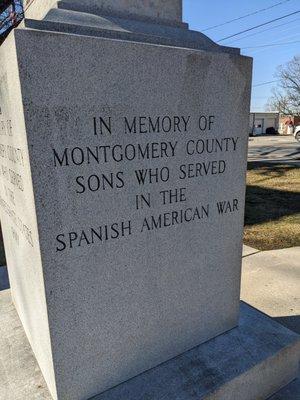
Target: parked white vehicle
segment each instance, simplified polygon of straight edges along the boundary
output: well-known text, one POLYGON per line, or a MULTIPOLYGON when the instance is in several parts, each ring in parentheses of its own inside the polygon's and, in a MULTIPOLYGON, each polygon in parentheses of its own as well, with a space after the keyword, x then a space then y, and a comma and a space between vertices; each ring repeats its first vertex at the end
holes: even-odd
POLYGON ((299 142, 300 142, 300 125, 299 125, 295 127, 294 134, 295 139, 299 142))

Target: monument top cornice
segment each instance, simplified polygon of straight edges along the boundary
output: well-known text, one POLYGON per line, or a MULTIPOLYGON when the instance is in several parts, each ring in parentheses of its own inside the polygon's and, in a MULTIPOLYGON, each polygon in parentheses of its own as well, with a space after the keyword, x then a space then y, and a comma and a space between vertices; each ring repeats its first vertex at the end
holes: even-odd
POLYGON ((220 46, 202 33, 194 31, 188 29, 188 25, 182 21, 182 0, 59 0, 27 0, 30 4, 25 13, 25 20, 23 25, 26 28, 51 31, 63 33, 76 34, 138 42, 206 50, 239 54, 239 49, 220 46))
POLYGON ((160 21, 178 24, 182 23, 182 0, 98 0, 28 0, 24 3, 29 5, 27 12, 27 17, 35 19, 43 19, 51 9, 56 8, 68 9, 70 10, 84 12, 97 15, 108 15, 117 17, 160 21))

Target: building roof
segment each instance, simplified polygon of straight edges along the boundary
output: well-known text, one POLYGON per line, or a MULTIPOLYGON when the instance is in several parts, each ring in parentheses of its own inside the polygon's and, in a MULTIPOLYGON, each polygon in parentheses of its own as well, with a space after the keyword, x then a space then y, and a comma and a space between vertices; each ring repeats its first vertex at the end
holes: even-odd
POLYGON ((279 112, 277 111, 269 111, 263 112, 259 111, 261 112, 257 112, 253 111, 255 112, 250 112, 251 115, 255 114, 256 115, 278 115, 279 117, 279 112))

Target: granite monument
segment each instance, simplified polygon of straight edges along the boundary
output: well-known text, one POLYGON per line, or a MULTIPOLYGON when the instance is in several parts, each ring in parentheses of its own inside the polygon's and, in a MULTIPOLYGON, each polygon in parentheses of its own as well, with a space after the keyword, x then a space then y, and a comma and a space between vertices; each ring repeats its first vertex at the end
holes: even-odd
POLYGON ((182 21, 182 1, 92 0, 35 1, 29 6, 24 23, 11 34, 0 49, 0 105, 1 109, 0 164, 1 177, 0 196, 1 215, 13 300, 31 345, 54 400, 84 400, 107 390, 237 326, 239 318, 240 280, 250 93, 252 60, 240 54, 238 49, 219 46, 200 33, 192 31, 182 21))

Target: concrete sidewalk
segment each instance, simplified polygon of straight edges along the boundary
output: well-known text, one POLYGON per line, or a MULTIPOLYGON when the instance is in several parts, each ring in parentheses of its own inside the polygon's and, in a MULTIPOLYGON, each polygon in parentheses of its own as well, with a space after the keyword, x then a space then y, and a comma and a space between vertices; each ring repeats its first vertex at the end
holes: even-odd
MULTIPOLYGON (((242 277, 241 288, 241 299, 247 303, 263 312, 288 328, 300 334, 300 247, 279 250, 265 251, 260 251, 244 245, 243 252, 242 277)), ((300 374, 299 378, 271 397, 269 400, 300 400, 300 374)))
POLYGON ((274 319, 300 334, 300 247, 279 250, 265 251, 261 251, 245 247, 243 253, 242 279, 241 288, 241 299, 245 302, 265 313, 274 319))

